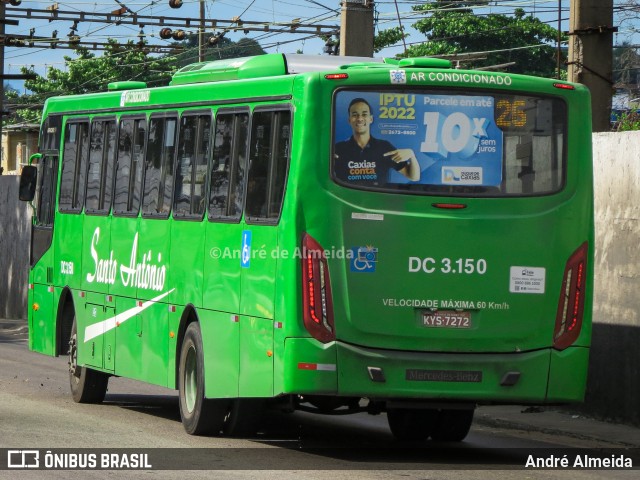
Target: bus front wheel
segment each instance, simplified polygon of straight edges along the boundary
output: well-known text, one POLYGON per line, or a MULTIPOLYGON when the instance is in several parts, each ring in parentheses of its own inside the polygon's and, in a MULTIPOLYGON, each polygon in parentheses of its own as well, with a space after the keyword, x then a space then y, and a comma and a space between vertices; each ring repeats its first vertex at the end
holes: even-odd
POLYGON ((79 366, 77 362, 77 329, 76 320, 74 316, 70 337, 68 354, 69 356, 69 371, 70 387, 73 399, 77 403, 100 403, 104 400, 108 385, 109 375, 83 366, 79 366))
POLYGON ((179 404, 182 423, 187 433, 194 435, 219 434, 222 428, 228 409, 228 401, 217 399, 205 399, 204 355, 201 331, 198 322, 192 322, 187 328, 181 350, 179 364, 179 404))

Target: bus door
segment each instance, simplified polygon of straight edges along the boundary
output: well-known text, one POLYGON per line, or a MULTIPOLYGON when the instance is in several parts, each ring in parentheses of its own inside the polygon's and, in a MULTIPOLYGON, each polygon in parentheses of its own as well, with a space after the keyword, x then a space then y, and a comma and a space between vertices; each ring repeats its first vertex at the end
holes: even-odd
MULTIPOLYGON (((115 117, 106 118, 94 118, 91 124, 89 162, 87 173, 87 183, 85 200, 84 235, 82 255, 83 274, 81 287, 86 301, 84 309, 77 306, 76 310, 82 312, 88 325, 93 325, 88 336, 93 337, 88 341, 91 352, 88 356, 88 364, 113 371, 115 351, 115 328, 111 328, 108 319, 113 318, 114 305, 106 309, 109 286, 116 281, 118 275, 117 262, 112 250, 110 237, 111 221, 110 210, 113 193, 113 183, 115 159, 117 148, 117 126, 115 117)), ((81 329, 78 333, 81 339, 83 335, 87 338, 86 332, 81 329)), ((80 348, 79 354, 81 363, 85 350, 80 348)))
POLYGON ((32 227, 30 263, 32 267, 28 303, 32 309, 29 328, 29 349, 49 355, 56 355, 55 342, 55 330, 52 322, 53 296, 53 256, 51 247, 55 214, 55 200, 58 172, 58 156, 46 154, 41 157, 38 165, 39 177, 39 184, 36 213, 36 217, 32 227))
MULTIPOLYGON (((180 286, 172 284, 170 251, 171 237, 171 223, 169 219, 173 198, 173 181, 177 139, 178 117, 176 112, 151 114, 148 132, 144 166, 144 175, 141 218, 139 222, 136 251, 135 277, 140 323, 139 336, 142 342, 141 370, 145 380, 155 384, 166 385, 168 376, 168 295, 180 286)), ((181 258, 177 257, 174 262, 177 268, 181 258)))
POLYGON ((287 108, 273 109, 255 109, 252 119, 246 198, 240 243, 241 290, 240 309, 241 316, 240 335, 240 396, 273 396, 273 334, 276 298, 277 264, 280 254, 278 240, 278 227, 283 200, 290 150, 291 111, 287 108))
POLYGON ((115 374, 137 379, 146 379, 142 373, 141 357, 142 353, 142 319, 138 311, 136 265, 138 260, 139 238, 138 232, 139 214, 142 192, 142 179, 147 127, 147 120, 142 114, 120 117, 116 162, 111 224, 111 251, 118 262, 118 269, 109 283, 109 290, 106 300, 106 308, 115 308, 116 318, 106 327, 114 329, 116 333, 115 374))
MULTIPOLYGON (((83 272, 82 254, 83 248, 84 199, 86 188, 86 173, 89 161, 89 131, 90 123, 88 117, 68 118, 64 127, 61 174, 59 185, 58 206, 59 213, 56 218, 56 234, 53 241, 54 249, 53 282, 58 288, 71 287, 74 297, 74 305, 79 339, 82 343, 82 333, 90 320, 84 313, 83 302, 77 295, 77 288, 82 284, 83 272)), ((83 364, 85 350, 79 348, 78 361, 83 364)), ((55 292, 56 297, 61 297, 62 290, 55 292)), ((59 349, 66 351, 66 346, 61 345, 59 349)))

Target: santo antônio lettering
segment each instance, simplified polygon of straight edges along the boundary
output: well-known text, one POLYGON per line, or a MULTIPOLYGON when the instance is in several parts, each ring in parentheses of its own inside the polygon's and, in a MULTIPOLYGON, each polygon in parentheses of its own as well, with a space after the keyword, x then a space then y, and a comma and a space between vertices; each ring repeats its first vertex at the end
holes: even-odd
MULTIPOLYGON (((157 256, 157 264, 152 263, 153 254, 151 250, 143 254, 141 262, 137 262, 138 234, 136 233, 134 237, 131 249, 129 265, 119 265, 120 280, 125 287, 136 287, 160 291, 164 288, 166 276, 166 266, 159 264, 162 259, 161 252, 157 256)), ((87 273, 86 280, 90 283, 115 284, 118 270, 118 262, 114 257, 114 253, 112 249, 108 258, 100 258, 96 248, 100 238, 100 228, 96 227, 91 242, 90 250, 94 263, 93 273, 87 273)))

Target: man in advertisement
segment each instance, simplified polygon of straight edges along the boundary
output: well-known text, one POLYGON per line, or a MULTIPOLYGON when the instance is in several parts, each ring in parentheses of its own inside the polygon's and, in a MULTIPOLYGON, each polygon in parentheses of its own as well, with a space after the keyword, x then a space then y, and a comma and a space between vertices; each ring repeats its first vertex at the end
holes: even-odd
POLYGON ((517 133, 522 134, 526 121, 525 105, 521 100, 501 97, 497 103, 493 95, 464 95, 446 92, 356 91, 342 91, 337 93, 335 103, 333 172, 338 180, 353 186, 381 187, 386 190, 401 190, 422 191, 444 187, 477 187, 484 190, 499 188, 502 182, 503 160, 503 128, 496 119, 496 112, 503 125, 509 122, 522 124, 517 133))
POLYGON ((334 149, 335 163, 335 171, 338 178, 349 182, 382 185, 389 182, 390 171, 396 171, 403 175, 410 181, 418 181, 420 177, 420 167, 412 148, 398 149, 388 141, 376 138, 371 135, 370 129, 374 119, 371 106, 364 98, 358 97, 351 101, 348 108, 348 122, 352 130, 352 135, 348 140, 337 142, 334 149))

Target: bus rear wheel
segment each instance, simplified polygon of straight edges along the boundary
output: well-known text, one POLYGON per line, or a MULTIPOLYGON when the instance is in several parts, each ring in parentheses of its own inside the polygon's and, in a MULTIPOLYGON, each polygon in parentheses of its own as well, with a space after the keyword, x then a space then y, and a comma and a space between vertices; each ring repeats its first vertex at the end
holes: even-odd
POLYGON ((179 379, 178 383, 180 412, 182 423, 187 433, 194 435, 219 434, 222 429, 226 415, 229 409, 227 400, 205 398, 204 356, 201 331, 198 322, 192 322, 187 328, 182 345, 179 362, 179 379))
POLYGON ((76 320, 74 316, 70 337, 68 354, 69 356, 69 373, 70 387, 73 399, 77 403, 100 403, 104 400, 108 385, 109 375, 77 364, 77 329, 76 320))
POLYGON ((474 413, 473 409, 467 410, 441 410, 438 415, 438 420, 431 436, 434 441, 459 442, 463 440, 468 434, 473 421, 474 413))
POLYGON ((387 413, 388 424, 392 433, 397 440, 404 441, 424 441, 431 435, 438 422, 438 411, 433 409, 389 409, 387 413))
POLYGON ((261 398, 235 398, 232 403, 224 424, 223 430, 226 435, 237 437, 250 437, 256 434, 260 426, 260 422, 265 409, 265 400, 261 398))

